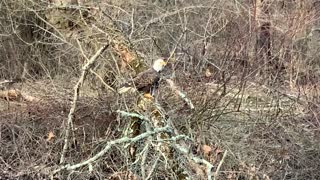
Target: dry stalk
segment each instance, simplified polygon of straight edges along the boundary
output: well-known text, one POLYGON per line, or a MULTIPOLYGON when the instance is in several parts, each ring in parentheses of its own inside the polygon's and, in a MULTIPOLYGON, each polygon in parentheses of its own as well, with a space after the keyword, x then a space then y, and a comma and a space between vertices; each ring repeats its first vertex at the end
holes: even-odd
POLYGON ((143 116, 136 113, 131 113, 119 110, 117 110, 117 114, 118 113, 123 116, 126 117, 131 117, 138 118, 142 120, 149 120, 147 118, 143 116))
POLYGON ((67 124, 65 131, 65 135, 64 144, 60 160, 60 164, 64 163, 65 159, 65 155, 68 148, 68 143, 70 134, 70 130, 72 126, 73 122, 74 114, 76 107, 77 102, 79 95, 80 88, 82 85, 86 75, 88 71, 99 56, 101 54, 108 48, 109 44, 107 44, 100 48, 89 60, 82 68, 81 76, 80 77, 78 81, 74 87, 74 96, 72 101, 70 110, 68 115, 67 124))
POLYGON ((181 12, 184 12, 188 10, 203 8, 212 8, 208 6, 204 6, 200 5, 198 6, 191 6, 182 8, 171 12, 165 13, 161 15, 158 17, 154 18, 150 20, 144 25, 142 30, 141 32, 145 31, 149 26, 158 22, 165 18, 176 15, 177 14, 181 12))
POLYGON ((166 81, 169 85, 172 90, 173 91, 183 99, 187 104, 190 108, 190 109, 194 109, 195 108, 192 102, 186 95, 186 93, 185 93, 178 89, 178 88, 171 79, 166 79, 166 81))
POLYGON ((228 151, 226 150, 224 153, 222 158, 217 168, 215 173, 214 174, 214 180, 218 179, 219 173, 219 172, 224 161, 227 155, 228 151))
POLYGON ((146 180, 150 179, 157 166, 160 159, 160 155, 159 155, 152 166, 150 171, 147 177, 146 176, 146 180))
POLYGON ((188 152, 190 151, 186 148, 176 143, 177 144, 173 144, 176 150, 177 150, 181 153, 187 157, 187 159, 191 160, 198 164, 204 164, 206 166, 207 170, 207 179, 210 180, 212 179, 211 175, 211 171, 214 166, 211 163, 204 159, 197 157, 191 153, 188 152))
POLYGON ((146 175, 147 169, 146 171, 147 164, 146 166, 147 157, 149 153, 150 144, 151 144, 149 139, 149 142, 147 142, 142 152, 141 159, 141 169, 142 179, 146 179, 146 175))
POLYGON ((115 93, 118 92, 110 86, 104 82, 103 78, 97 73, 91 69, 90 68, 90 72, 96 76, 105 87, 115 93))

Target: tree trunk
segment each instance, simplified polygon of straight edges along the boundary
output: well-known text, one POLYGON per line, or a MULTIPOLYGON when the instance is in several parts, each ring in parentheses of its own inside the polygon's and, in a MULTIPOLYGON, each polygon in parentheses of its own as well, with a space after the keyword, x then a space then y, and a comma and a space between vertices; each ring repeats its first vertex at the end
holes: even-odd
POLYGON ((256 9, 256 13, 257 31, 256 52, 256 58, 258 59, 257 63, 260 64, 259 62, 263 61, 263 64, 267 63, 271 63, 272 58, 271 43, 271 33, 270 29, 271 27, 271 23, 269 18, 270 14, 269 8, 270 4, 269 0, 256 0, 256 5, 255 3, 256 9))

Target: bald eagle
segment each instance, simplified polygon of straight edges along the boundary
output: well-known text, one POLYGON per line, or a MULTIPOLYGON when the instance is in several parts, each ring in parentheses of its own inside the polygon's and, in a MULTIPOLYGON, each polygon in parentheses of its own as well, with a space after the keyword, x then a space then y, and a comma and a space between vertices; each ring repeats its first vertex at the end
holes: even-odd
POLYGON ((119 88, 118 91, 119 94, 122 94, 132 90, 138 90, 139 92, 150 93, 150 92, 155 85, 157 84, 160 79, 160 73, 164 68, 166 64, 166 63, 165 59, 159 59, 154 62, 152 67, 140 73, 131 81, 126 83, 119 88))

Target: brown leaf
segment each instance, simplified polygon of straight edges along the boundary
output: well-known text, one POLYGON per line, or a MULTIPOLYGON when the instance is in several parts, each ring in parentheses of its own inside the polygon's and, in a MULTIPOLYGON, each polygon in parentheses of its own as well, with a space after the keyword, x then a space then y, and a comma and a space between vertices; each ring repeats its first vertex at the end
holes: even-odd
POLYGON ((47 141, 51 141, 55 136, 53 132, 51 130, 48 134, 48 136, 47 141))
POLYGON ((202 148, 202 150, 205 156, 206 154, 208 156, 212 150, 212 148, 211 147, 207 145, 203 145, 202 148))
POLYGON ((126 46, 120 44, 116 44, 113 48, 120 57, 120 67, 121 71, 124 71, 129 64, 133 61, 135 60, 135 54, 131 52, 130 51, 126 46))
POLYGON ((197 164, 194 162, 190 160, 189 161, 189 165, 193 171, 194 171, 198 178, 196 179, 205 179, 206 175, 206 172, 205 174, 206 170, 205 167, 201 166, 202 165, 197 164))

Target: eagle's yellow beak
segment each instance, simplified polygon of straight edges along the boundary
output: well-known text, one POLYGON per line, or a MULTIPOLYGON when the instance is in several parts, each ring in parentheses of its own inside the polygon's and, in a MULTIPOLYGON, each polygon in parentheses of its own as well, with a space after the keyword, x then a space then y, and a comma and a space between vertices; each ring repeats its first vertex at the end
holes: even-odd
POLYGON ((163 60, 162 62, 161 60, 161 65, 166 66, 167 64, 167 62, 163 60))

